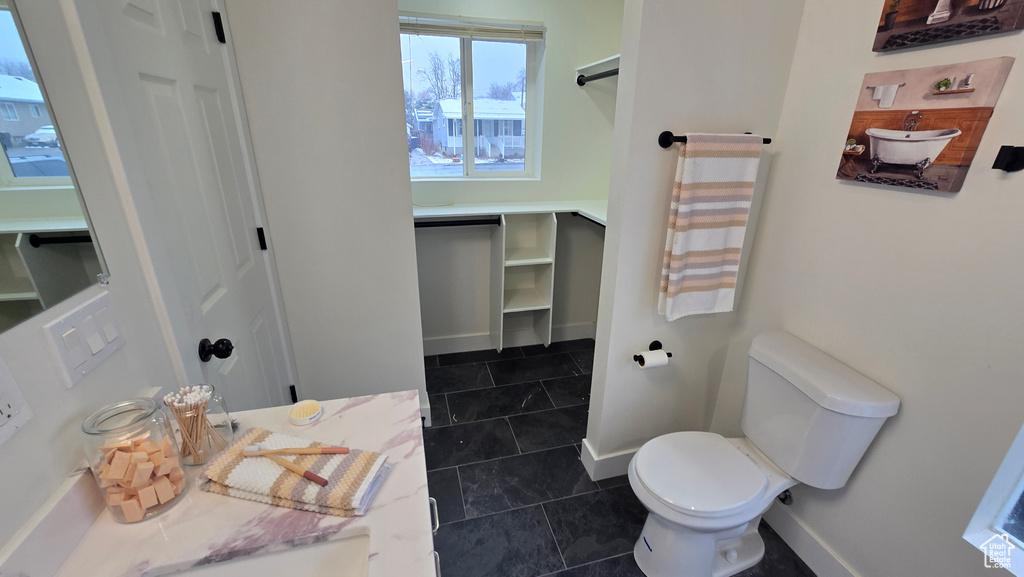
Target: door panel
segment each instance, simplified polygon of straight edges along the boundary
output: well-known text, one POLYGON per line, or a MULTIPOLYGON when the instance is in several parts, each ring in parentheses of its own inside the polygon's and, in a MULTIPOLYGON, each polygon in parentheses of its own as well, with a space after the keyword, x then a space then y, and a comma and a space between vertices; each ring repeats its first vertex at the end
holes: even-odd
POLYGON ((118 142, 119 147, 131 147, 141 163, 146 183, 132 182, 132 194, 153 209, 139 213, 167 310, 184 322, 173 322, 175 340, 190 381, 215 384, 234 411, 286 403, 288 361, 275 308, 270 263, 256 245, 257 201, 248 149, 244 145, 229 67, 230 47, 215 41, 211 0, 133 0, 124 3, 107 0, 80 0, 95 4, 117 76, 117 86, 101 86, 105 98, 117 97, 122 109, 117 111, 131 126, 134 142, 118 142), (203 337, 215 340, 228 337, 236 347, 231 357, 200 363, 195 347, 203 337))

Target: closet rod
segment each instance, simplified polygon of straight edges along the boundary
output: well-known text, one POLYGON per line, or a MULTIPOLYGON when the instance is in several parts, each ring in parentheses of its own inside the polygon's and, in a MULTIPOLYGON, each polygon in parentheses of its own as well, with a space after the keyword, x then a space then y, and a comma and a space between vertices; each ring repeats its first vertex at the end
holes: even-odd
POLYGON ((35 234, 29 235, 29 244, 36 249, 43 245, 52 244, 90 243, 92 242, 91 236, 87 235, 52 237, 41 237, 35 234))
MULTIPOLYGON (((669 148, 674 143, 687 143, 687 136, 676 136, 670 131, 663 131, 658 138, 659 145, 663 148, 669 148)), ((772 140, 771 138, 763 138, 763 144, 771 144, 772 140)), ((744 134, 750 134, 749 132, 744 134)))
POLYGON ((616 68, 603 72, 602 72, 587 76, 581 74, 577 76, 576 82, 578 86, 583 87, 588 81, 597 80, 618 75, 620 70, 616 68))
POLYGON ((500 226, 501 222, 499 217, 484 219, 458 220, 432 220, 418 221, 414 222, 414 228, 431 228, 438 227, 461 226, 495 225, 500 226))

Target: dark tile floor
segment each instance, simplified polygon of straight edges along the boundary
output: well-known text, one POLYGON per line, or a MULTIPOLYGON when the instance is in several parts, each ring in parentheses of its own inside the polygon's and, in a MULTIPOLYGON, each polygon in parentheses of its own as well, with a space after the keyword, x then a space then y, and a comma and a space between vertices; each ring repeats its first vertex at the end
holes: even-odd
MULTIPOLYGON (((444 577, 644 577, 632 558, 632 549, 648 513, 634 495, 625 476, 592 482, 579 459, 580 443, 586 431, 593 359, 593 340, 589 339, 526 347, 431 356, 424 359, 433 426, 424 430, 429 494, 437 500, 441 527, 434 539, 444 577)), ((742 573, 740 577, 814 577, 812 573, 766 523, 759 528, 766 544, 766 556, 760 564, 742 573)))

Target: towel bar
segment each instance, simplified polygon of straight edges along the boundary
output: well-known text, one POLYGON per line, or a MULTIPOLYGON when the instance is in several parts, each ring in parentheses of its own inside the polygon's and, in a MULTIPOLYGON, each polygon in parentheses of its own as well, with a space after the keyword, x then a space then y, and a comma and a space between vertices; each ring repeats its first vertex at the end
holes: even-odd
MULTIPOLYGON (((669 148, 674 143, 687 143, 687 136, 676 136, 670 131, 663 131, 658 138, 659 145, 663 148, 669 148)), ((763 144, 771 144, 772 140, 771 138, 763 138, 763 144)))
POLYGON ((87 235, 52 237, 41 237, 35 234, 29 235, 29 244, 36 249, 43 245, 52 244, 90 243, 92 242, 91 236, 87 235))

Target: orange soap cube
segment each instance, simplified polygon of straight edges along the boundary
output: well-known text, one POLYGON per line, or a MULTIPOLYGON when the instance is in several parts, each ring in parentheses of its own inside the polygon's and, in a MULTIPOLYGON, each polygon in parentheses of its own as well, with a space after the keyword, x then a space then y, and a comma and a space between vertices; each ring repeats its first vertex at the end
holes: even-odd
POLYGON ((131 453, 131 462, 136 463, 141 463, 149 461, 149 455, 144 451, 136 451, 131 453))
POLYGON ((170 457, 176 454, 176 451, 173 443, 169 436, 165 435, 161 443, 161 448, 163 452, 166 457, 170 457))
POLYGON ((168 457, 160 466, 155 473, 158 476, 164 476, 169 474, 172 470, 176 468, 181 468, 177 457, 168 457))
POLYGON ((104 455, 104 463, 109 465, 117 451, 115 450, 113 450, 103 451, 104 455))
POLYGON ((174 467, 168 474, 168 479, 173 483, 178 481, 184 478, 183 470, 178 467, 174 467))
POLYGON ((108 491, 106 495, 106 502, 107 506, 111 507, 120 505, 126 498, 126 494, 121 492, 112 492, 108 491))
POLYGON ((158 451, 149 455, 149 459, 151 463, 158 467, 165 462, 165 457, 163 453, 158 448, 158 451))
POLYGON ((139 499, 141 505, 145 510, 158 504, 158 499, 154 487, 151 485, 139 490, 139 499))
POLYGON ((153 485, 158 499, 161 504, 165 503, 173 499, 176 495, 171 482, 165 477, 159 477, 153 485))
POLYGON ((111 487, 116 486, 119 481, 118 479, 101 478, 100 483, 100 488, 107 488, 111 487))
POLYGON ((131 482, 134 478, 135 473, 138 465, 135 463, 130 463, 127 470, 121 480, 126 483, 130 486, 131 482))
POLYGON ((144 514, 144 510, 141 505, 140 501, 136 498, 131 498, 120 503, 126 522, 137 522, 143 519, 144 514))
POLYGON ((154 465, 149 461, 136 465, 136 469, 130 486, 137 489, 140 489, 148 484, 154 469, 154 465))
POLYGON ((179 495, 184 489, 187 481, 183 478, 177 481, 173 481, 172 483, 174 490, 174 495, 179 495))
POLYGON ((147 454, 151 455, 158 452, 162 452, 162 449, 160 445, 152 441, 146 441, 141 448, 141 450, 144 450, 147 454))
POLYGON ((132 442, 129 440, 124 440, 122 441, 117 441, 107 445, 100 447, 100 450, 104 452, 112 451, 116 451, 120 449, 130 449, 132 446, 132 442))
POLYGON ((116 479, 123 479, 131 462, 131 457, 129 453, 117 451, 113 458, 107 473, 107 478, 116 479))

